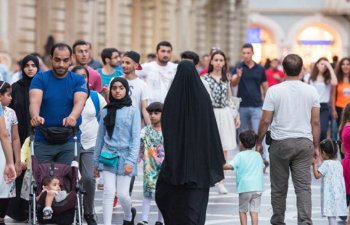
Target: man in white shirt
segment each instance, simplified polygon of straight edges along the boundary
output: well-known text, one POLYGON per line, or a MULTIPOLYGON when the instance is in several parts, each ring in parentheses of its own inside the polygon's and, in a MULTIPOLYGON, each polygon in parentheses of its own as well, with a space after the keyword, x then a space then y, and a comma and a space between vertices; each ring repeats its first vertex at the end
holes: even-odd
POLYGON ((170 62, 172 50, 172 46, 168 41, 163 41, 157 44, 156 51, 156 61, 142 64, 142 70, 137 71, 137 76, 144 80, 148 86, 150 91, 150 96, 149 103, 155 102, 159 102, 164 103, 165 98, 174 78, 177 68, 177 64, 170 62))
POLYGON ((270 162, 271 198, 271 202, 273 210, 273 214, 271 218, 271 224, 276 225, 284 224, 288 187, 289 171, 291 171, 292 178, 297 198, 298 220, 298 224, 305 225, 311 225, 311 177, 310 168, 312 161, 312 157, 317 158, 319 153, 320 121, 320 107, 318 94, 315 88, 299 80, 299 76, 302 70, 303 62, 299 55, 291 54, 285 57, 283 61, 283 66, 286 77, 286 81, 273 86, 268 89, 263 106, 263 114, 259 126, 257 145, 257 149, 262 153, 262 141, 266 133, 269 126, 272 140, 269 148, 270 162))
POLYGON ((140 55, 136 52, 132 51, 128 51, 124 53, 122 60, 122 67, 125 77, 129 84, 130 90, 130 96, 132 100, 132 105, 139 108, 144 120, 145 124, 150 125, 149 115, 146 109, 148 105, 148 101, 149 97, 148 92, 148 88, 145 82, 136 76, 135 71, 142 69, 139 63, 140 59, 140 55))

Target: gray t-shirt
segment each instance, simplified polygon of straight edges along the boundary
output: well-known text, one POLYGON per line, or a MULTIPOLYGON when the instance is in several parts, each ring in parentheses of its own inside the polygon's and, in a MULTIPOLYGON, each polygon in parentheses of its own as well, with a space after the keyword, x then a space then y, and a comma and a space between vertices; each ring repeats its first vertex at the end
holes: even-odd
POLYGON ((319 96, 315 88, 298 80, 286 81, 273 86, 268 89, 263 106, 263 110, 274 112, 273 119, 270 129, 272 139, 277 140, 283 140, 289 138, 297 138, 304 137, 313 141, 311 123, 311 112, 313 107, 320 107, 319 96))

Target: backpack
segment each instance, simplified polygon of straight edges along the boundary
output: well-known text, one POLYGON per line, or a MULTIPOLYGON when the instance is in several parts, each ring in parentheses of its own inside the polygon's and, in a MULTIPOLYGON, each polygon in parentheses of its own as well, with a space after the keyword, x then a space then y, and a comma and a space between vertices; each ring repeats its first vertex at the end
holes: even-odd
POLYGON ((99 116, 100 110, 100 106, 98 93, 95 91, 91 90, 90 92, 90 96, 94 106, 95 107, 96 115, 98 122, 100 119, 100 114, 99 116))

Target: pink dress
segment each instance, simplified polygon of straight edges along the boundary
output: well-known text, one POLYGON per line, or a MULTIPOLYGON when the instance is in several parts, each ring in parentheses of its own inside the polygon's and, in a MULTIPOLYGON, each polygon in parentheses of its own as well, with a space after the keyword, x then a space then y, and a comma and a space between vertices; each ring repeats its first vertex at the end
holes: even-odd
POLYGON ((345 125, 342 131, 341 137, 343 145, 344 153, 345 153, 345 157, 342 161, 342 164, 344 173, 344 177, 346 189, 346 194, 349 195, 350 195, 350 125, 347 125, 346 127, 345 125))

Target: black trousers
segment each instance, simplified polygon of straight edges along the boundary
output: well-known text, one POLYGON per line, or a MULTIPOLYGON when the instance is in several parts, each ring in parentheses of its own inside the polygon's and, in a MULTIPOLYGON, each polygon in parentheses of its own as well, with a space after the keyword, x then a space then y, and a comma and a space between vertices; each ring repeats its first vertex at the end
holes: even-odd
POLYGON ((205 225, 207 207, 209 194, 209 188, 201 189, 197 189, 187 188, 183 186, 176 186, 168 184, 164 182, 160 176, 157 182, 155 197, 156 203, 162 214, 164 219, 165 225, 205 225))

